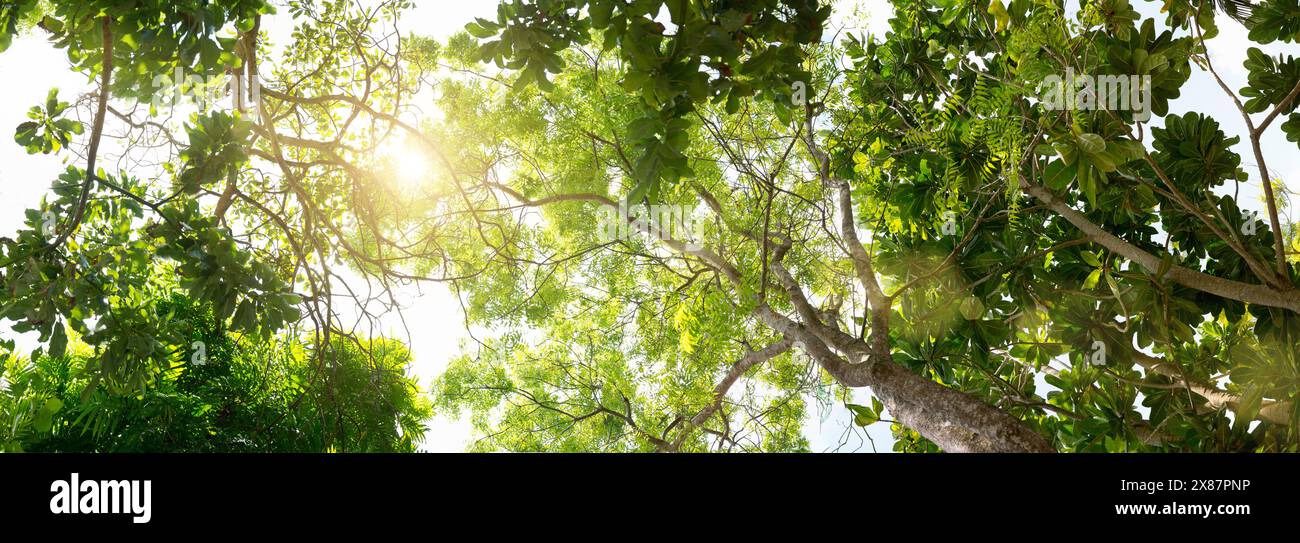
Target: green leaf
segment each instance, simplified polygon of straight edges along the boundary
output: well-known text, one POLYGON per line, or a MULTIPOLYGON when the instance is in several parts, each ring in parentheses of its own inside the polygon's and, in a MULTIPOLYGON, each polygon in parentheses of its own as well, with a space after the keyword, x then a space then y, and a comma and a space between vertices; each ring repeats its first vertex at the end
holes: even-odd
POLYGON ((238 306, 233 318, 232 327, 238 330, 251 331, 256 327, 257 321, 257 315, 251 300, 244 300, 238 306))
POLYGON ((960 313, 968 320, 978 320, 982 317, 986 310, 982 301, 977 297, 973 296, 969 296, 960 304, 959 309, 960 313))
POLYGON ((1045 169, 1043 176, 1045 185, 1055 191, 1064 191, 1074 179, 1074 169, 1068 167, 1063 160, 1055 160, 1048 163, 1045 169))
POLYGON ((52 336, 49 345, 49 356, 55 358, 59 358, 63 357, 66 351, 68 340, 64 326, 60 323, 54 326, 52 336))
POLYGON ((846 404, 846 406, 854 415, 854 423, 859 426, 864 427, 879 422, 880 418, 878 413, 870 407, 854 404, 846 404))
POLYGON ((47 95, 45 109, 49 114, 54 115, 56 110, 58 109, 58 94, 59 90, 56 88, 52 88, 47 95))
POLYGON ((1100 153, 1106 150, 1106 141, 1100 136, 1093 133, 1082 133, 1077 138, 1080 149, 1086 153, 1095 154, 1100 153))
POLYGON ((592 23, 593 28, 600 30, 608 28, 614 7, 614 0, 592 0, 588 8, 592 23))
POLYGON ((987 9, 987 12, 994 17, 996 24, 995 32, 1002 32, 1008 28, 1010 21, 1010 17, 1005 6, 1001 0, 992 0, 987 9))
POLYGON ((33 420, 33 425, 36 430, 41 433, 48 433, 52 428, 53 417, 63 406, 63 402, 56 398, 51 398, 46 400, 42 406, 37 412, 33 420))
POLYGON ((1235 410, 1233 428, 1244 428, 1257 418, 1262 405, 1263 391, 1261 387, 1252 384, 1246 386, 1238 402, 1235 410))
POLYGON ((483 39, 495 36, 498 28, 496 24, 478 17, 475 21, 468 23, 465 27, 467 32, 476 38, 483 39))
POLYGON ((1102 269, 1094 269, 1086 278, 1083 284, 1083 290, 1092 290, 1099 282, 1102 271, 1102 269))

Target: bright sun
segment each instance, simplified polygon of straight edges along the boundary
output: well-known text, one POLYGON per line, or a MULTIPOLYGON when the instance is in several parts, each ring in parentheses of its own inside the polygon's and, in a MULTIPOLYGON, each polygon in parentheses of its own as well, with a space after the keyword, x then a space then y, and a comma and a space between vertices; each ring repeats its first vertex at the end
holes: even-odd
POLYGON ((434 173, 433 164, 426 151, 414 142, 407 140, 390 146, 383 154, 392 163, 392 170, 395 175, 395 184, 405 192, 414 192, 428 185, 431 181, 434 173))

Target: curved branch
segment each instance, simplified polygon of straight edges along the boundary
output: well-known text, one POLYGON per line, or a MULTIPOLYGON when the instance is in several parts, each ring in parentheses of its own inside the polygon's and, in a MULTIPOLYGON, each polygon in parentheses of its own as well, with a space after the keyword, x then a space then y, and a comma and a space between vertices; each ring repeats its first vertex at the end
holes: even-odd
POLYGON ((686 424, 679 437, 668 446, 660 446, 659 451, 677 451, 690 435, 690 429, 700 427, 715 413, 720 409, 723 401, 731 388, 737 380, 755 366, 778 356, 788 351, 793 345, 793 340, 786 338, 782 338, 762 349, 749 352, 732 366, 715 387, 712 402, 694 415, 686 424))
MULTIPOLYGON (((1165 275, 1175 282, 1184 286, 1225 298, 1255 305, 1281 308, 1300 313, 1300 291, 1281 291, 1259 284, 1244 283, 1214 276, 1179 266, 1171 266, 1165 275)), ((1092 241, 1140 265, 1152 273, 1157 273, 1161 267, 1160 258, 1108 232, 1072 208, 1049 189, 1021 177, 1021 184, 1025 192, 1036 198, 1073 225, 1092 241)))
MULTIPOLYGON (((1238 396, 1222 390, 1208 384, 1187 380, 1179 369, 1170 362, 1138 351, 1134 353, 1134 359, 1144 370, 1167 377, 1179 384, 1179 388, 1185 387, 1206 400, 1205 406, 1212 410, 1232 409, 1236 411, 1241 403, 1238 396)), ((1291 406, 1290 402, 1279 401, 1264 405, 1259 409, 1257 419, 1279 425, 1289 425, 1291 406)))

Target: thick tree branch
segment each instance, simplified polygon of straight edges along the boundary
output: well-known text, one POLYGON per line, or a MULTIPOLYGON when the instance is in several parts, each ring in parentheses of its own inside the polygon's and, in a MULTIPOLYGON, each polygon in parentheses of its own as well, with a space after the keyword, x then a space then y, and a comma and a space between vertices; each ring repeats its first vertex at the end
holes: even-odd
MULTIPOLYGON (((1263 285, 1243 283, 1210 275, 1179 266, 1171 266, 1166 275, 1171 280, 1184 286, 1229 299, 1257 305, 1281 308, 1300 313, 1300 291, 1280 291, 1263 285)), ((1151 273, 1157 273, 1162 265, 1160 258, 1108 232, 1073 209, 1044 186, 1035 184, 1022 177, 1021 182, 1024 191, 1042 202, 1077 228, 1092 241, 1140 265, 1151 273)))
MULTIPOLYGON (((1188 381, 1181 370, 1168 361, 1139 352, 1134 353, 1134 359, 1144 370, 1167 377, 1175 381, 1180 388, 1185 387, 1206 400, 1205 407, 1211 410, 1230 409, 1236 411, 1240 404, 1240 397, 1204 383, 1188 381)), ((1262 405, 1256 417, 1260 420, 1279 425, 1289 425, 1291 406, 1290 402, 1273 402, 1262 405)))
POLYGON ((851 388, 870 387, 896 420, 916 431, 947 452, 1055 452, 1047 440, 1019 420, 967 394, 944 386, 914 373, 894 362, 888 352, 878 354, 882 357, 869 364, 851 364, 831 351, 806 327, 776 312, 766 305, 761 305, 754 311, 760 320, 782 333, 797 340, 796 346, 803 348, 824 369, 841 384, 851 388))

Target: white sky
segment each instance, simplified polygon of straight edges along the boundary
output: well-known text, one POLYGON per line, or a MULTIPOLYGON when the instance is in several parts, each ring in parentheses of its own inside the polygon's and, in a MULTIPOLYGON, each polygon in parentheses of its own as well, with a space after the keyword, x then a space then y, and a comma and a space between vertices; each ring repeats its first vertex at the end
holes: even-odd
MULTIPOLYGON (((58 156, 28 155, 11 138, 15 126, 24 121, 27 109, 43 102, 50 87, 62 88, 61 99, 70 101, 93 88, 84 77, 71 71, 65 56, 38 35, 17 38, 9 50, 0 55, 0 236, 12 235, 21 224, 23 209, 36 207, 52 181, 65 167, 58 156)), ((415 356, 414 370, 426 387, 458 350, 464 335, 458 304, 443 286, 424 286, 422 295, 413 288, 403 296, 407 306, 403 314, 411 335, 407 336, 396 316, 385 321, 387 328, 378 332, 408 340, 415 356)), ((494 18, 496 0, 416 0, 417 8, 401 20, 403 29, 442 39, 461 29, 473 17, 494 18)), ((1229 135, 1242 135, 1246 131, 1238 113, 1207 74, 1196 70, 1190 82, 1183 88, 1183 97, 1171 105, 1171 113, 1198 111, 1215 117, 1229 135)), ((1242 66, 1249 44, 1244 27, 1220 16, 1220 36, 1211 41, 1211 56, 1231 89, 1244 88, 1247 74, 1242 66)), ((809 406, 813 412, 804 428, 814 450, 832 450, 841 442, 850 416, 841 405, 819 415, 815 406, 809 406)), ((1275 124, 1262 146, 1275 174, 1283 179, 1293 191, 1300 189, 1300 165, 1295 144, 1286 141, 1275 124)), ((437 418, 431 422, 424 449, 431 451, 460 451, 468 445, 471 432, 468 421, 437 418)), ((890 9, 883 0, 866 0, 864 10, 855 16, 846 9, 837 11, 833 26, 866 27, 876 34, 886 29, 890 9)), ((1251 176, 1250 190, 1243 190, 1243 199, 1262 212, 1262 201, 1245 196, 1261 193, 1258 176, 1249 148, 1243 142, 1235 149, 1243 158, 1243 166, 1251 176)), ((892 443, 886 424, 876 424, 869 429, 878 451, 889 451, 892 443)), ((1146 17, 1162 18, 1155 3, 1139 2, 1135 6, 1146 17)), ((1295 46, 1274 45, 1261 47, 1269 54, 1298 53, 1295 46)), ((843 450, 871 450, 870 444, 851 436, 843 450)), ((868 390, 856 390, 856 403, 869 404, 871 398, 868 390)), ((2 334, 14 337, 5 325, 2 334)), ((274 38, 282 42, 288 38, 282 34, 274 38)))

